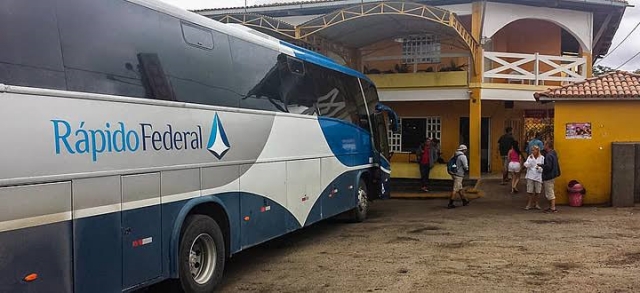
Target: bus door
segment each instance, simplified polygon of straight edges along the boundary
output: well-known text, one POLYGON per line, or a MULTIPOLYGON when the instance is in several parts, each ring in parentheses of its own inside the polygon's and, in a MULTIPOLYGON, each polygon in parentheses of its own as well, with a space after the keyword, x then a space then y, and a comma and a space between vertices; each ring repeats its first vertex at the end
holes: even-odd
POLYGON ((162 272, 161 251, 161 225, 160 186, 160 173, 151 173, 147 174, 122 176, 122 217, 123 249, 123 288, 129 288, 138 284, 160 277, 162 272))
POLYGON ((390 190, 389 186, 390 180, 390 154, 389 150, 387 125, 384 114, 381 111, 376 113, 372 114, 372 126, 374 142, 373 158, 373 162, 377 168, 374 168, 374 178, 373 182, 374 186, 374 194, 379 196, 382 199, 388 199, 390 196, 390 190))

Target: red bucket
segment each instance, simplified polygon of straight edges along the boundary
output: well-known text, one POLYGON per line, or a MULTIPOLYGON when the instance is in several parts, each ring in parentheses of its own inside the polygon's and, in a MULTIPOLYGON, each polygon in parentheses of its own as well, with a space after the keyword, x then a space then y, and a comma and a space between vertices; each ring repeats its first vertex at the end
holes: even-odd
POLYGON ((581 193, 570 193, 569 196, 569 205, 573 207, 578 207, 582 206, 582 203, 583 197, 581 193))

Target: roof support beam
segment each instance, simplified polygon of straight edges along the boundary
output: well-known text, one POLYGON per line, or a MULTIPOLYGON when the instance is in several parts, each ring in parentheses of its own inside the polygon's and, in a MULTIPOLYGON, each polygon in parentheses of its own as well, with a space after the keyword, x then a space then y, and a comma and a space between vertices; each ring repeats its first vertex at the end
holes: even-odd
POLYGON ((610 12, 607 16, 602 24, 599 29, 593 40, 592 45, 592 51, 595 50, 596 45, 606 30, 608 26, 608 25, 612 18, 614 14, 613 12, 610 12))

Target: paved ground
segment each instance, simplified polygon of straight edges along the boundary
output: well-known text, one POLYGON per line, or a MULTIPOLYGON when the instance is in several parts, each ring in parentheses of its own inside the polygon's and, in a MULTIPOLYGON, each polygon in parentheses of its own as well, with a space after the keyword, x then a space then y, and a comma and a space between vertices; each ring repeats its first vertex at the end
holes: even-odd
MULTIPOLYGON (((241 253, 229 262, 220 292, 504 292, 535 292, 550 291, 573 292, 640 292, 640 207, 620 209, 595 207, 572 208, 560 205, 558 214, 545 214, 538 211, 524 211, 525 194, 511 195, 507 193, 507 187, 498 185, 496 181, 483 181, 479 186, 485 193, 484 197, 473 201, 470 206, 447 210, 443 199, 414 200, 402 199, 374 202, 368 222, 358 224, 350 224, 333 221, 324 222, 241 253)), ((149 292, 168 292, 161 285, 149 292)))

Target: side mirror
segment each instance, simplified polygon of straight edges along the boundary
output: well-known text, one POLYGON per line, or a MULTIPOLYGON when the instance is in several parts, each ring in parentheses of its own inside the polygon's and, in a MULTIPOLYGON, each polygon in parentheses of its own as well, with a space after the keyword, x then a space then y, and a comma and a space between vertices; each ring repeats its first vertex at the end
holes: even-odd
POLYGON ((387 112, 390 120, 390 130, 396 134, 399 130, 398 116, 397 115, 391 108, 383 104, 379 103, 378 103, 375 108, 378 112, 387 112))

